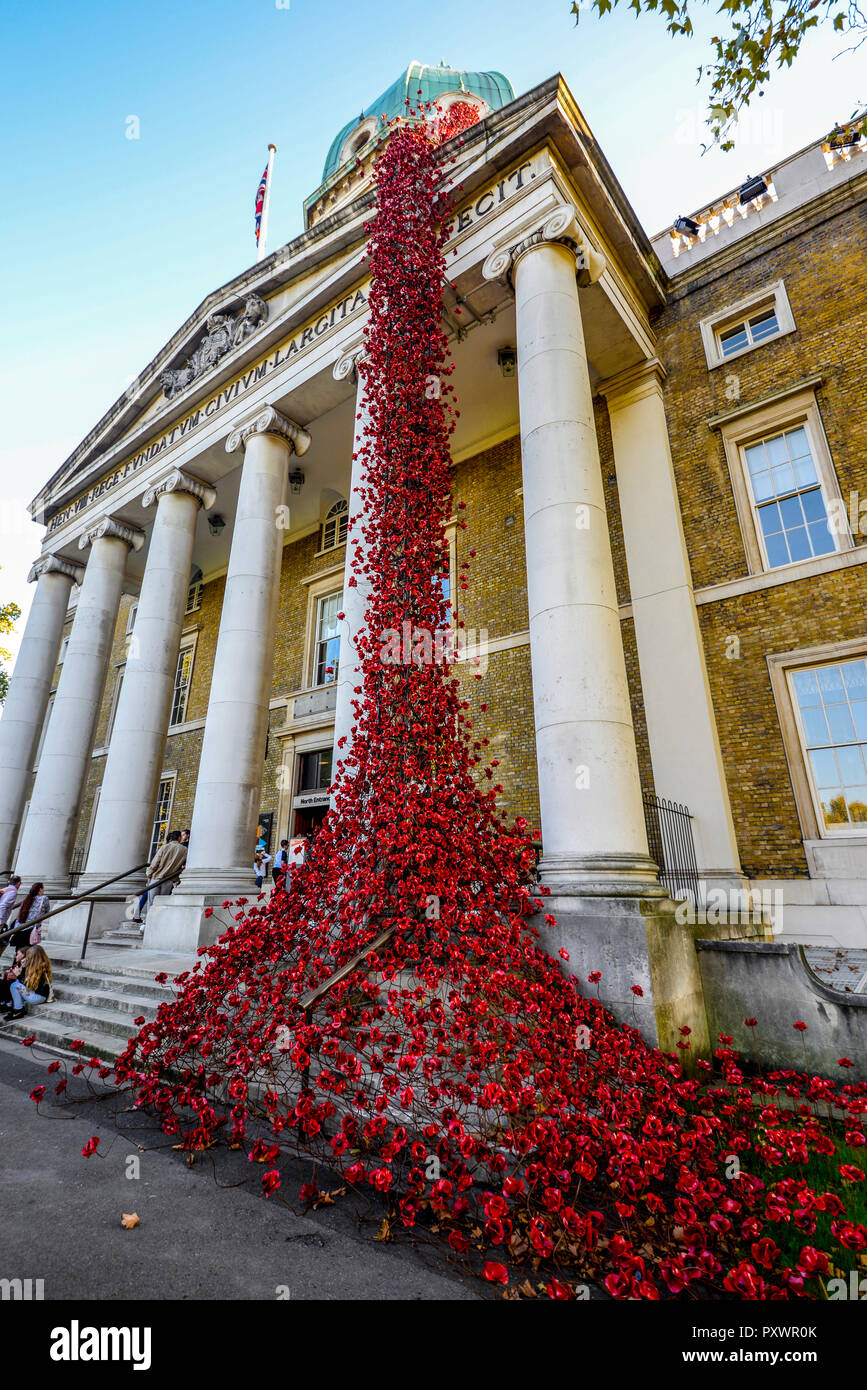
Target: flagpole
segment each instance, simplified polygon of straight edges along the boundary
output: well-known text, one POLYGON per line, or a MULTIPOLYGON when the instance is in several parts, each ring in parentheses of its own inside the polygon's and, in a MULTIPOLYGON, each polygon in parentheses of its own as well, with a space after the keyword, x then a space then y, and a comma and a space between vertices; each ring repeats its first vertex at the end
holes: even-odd
POLYGON ((269 152, 266 182, 257 255, 257 263, 263 260, 266 253, 272 175, 276 145, 270 142, 268 148, 269 152))

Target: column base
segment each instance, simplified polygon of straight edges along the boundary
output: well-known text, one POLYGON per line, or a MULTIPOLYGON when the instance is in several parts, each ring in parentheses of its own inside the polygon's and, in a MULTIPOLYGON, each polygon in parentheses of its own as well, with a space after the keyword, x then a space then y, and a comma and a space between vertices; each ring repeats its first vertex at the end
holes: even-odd
MULTIPOLYGON (((76 896, 79 889, 70 890, 70 876, 68 874, 53 880, 47 877, 43 881, 43 890, 49 897, 52 907, 61 905, 64 901, 76 896)), ((19 898, 14 909, 16 913, 24 894, 30 889, 31 883, 40 880, 29 876, 22 876, 22 884, 19 890, 19 898)), ((16 868, 15 873, 22 872, 16 868)))
POLYGON ((597 995, 618 1021, 638 1028, 648 1044, 678 1055, 685 1063, 709 1053, 709 1036, 693 929, 676 921, 676 906, 655 883, 646 891, 618 893, 609 887, 602 893, 563 890, 543 872, 552 890, 543 907, 557 919, 555 927, 542 922, 539 936, 552 957, 562 945, 570 954, 565 968, 580 980, 581 993, 590 995, 595 988, 587 982, 590 972, 601 971, 597 995), (688 1053, 677 1050, 682 1025, 690 1028, 688 1053), (631 986, 638 986, 643 993, 635 996, 631 986))
MULTIPOLYGON (((103 890, 97 897, 130 898, 135 897, 136 901, 140 897, 145 887, 146 877, 143 871, 120 879, 103 890)), ((104 872, 88 872, 80 874, 73 896, 83 893, 91 892, 111 876, 111 870, 104 872)))
POLYGON ((623 854, 612 853, 591 855, 561 854, 544 854, 538 867, 543 881, 550 889, 552 895, 605 897, 614 896, 666 898, 666 890, 658 883, 658 865, 647 855, 623 854))
MULTIPOLYGON (((228 867, 188 867, 183 870, 180 884, 174 891, 174 895, 206 895, 222 901, 257 895, 260 890, 256 888, 255 878, 249 865, 235 865, 228 867)), ((264 878, 270 883, 270 861, 264 878)))
MULTIPOLYGON (((64 912, 46 921, 43 927, 43 939, 45 943, 60 942, 73 945, 82 945, 87 927, 90 903, 86 901, 74 905, 64 912)), ((103 936, 106 932, 123 924, 125 920, 125 900, 115 901, 94 899, 88 941, 94 941, 103 936)), ((63 897, 70 897, 68 890, 58 902, 52 899, 52 907, 62 906, 63 897)))
POLYGON ((236 906, 223 907, 227 894, 183 893, 176 889, 174 894, 156 897, 147 915, 142 945, 145 950, 173 953, 194 954, 201 947, 211 945, 235 923, 236 906), (205 909, 212 909, 210 917, 205 915, 205 909))

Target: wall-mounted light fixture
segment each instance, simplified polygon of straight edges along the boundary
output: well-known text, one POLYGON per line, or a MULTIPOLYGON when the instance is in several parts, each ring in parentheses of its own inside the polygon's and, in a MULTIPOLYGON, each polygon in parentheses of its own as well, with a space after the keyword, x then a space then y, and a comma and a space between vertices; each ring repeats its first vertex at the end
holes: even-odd
POLYGON ((497 350, 497 357, 498 364, 504 377, 514 377, 516 373, 516 353, 514 348, 510 346, 505 346, 497 350))
POLYGON ((299 469, 294 469, 289 475, 288 479, 291 493, 299 494, 305 482, 305 473, 299 469))
POLYGON ((211 534, 217 537, 221 535, 226 526, 224 518, 219 513, 213 513, 208 518, 208 524, 211 534))

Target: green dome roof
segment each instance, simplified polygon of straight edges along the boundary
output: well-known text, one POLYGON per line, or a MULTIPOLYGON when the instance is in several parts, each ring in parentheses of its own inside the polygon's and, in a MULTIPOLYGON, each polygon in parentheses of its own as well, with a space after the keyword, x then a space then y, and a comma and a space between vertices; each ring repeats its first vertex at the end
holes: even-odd
POLYGON ((339 166, 341 149, 352 130, 368 117, 384 115, 388 120, 405 114, 407 97, 413 106, 435 100, 450 91, 463 90, 484 100, 490 110, 497 110, 514 100, 515 94, 510 82, 499 72, 476 72, 451 68, 444 65, 430 66, 412 62, 396 81, 359 116, 348 122, 337 135, 330 146, 323 173, 323 183, 327 181, 339 166))

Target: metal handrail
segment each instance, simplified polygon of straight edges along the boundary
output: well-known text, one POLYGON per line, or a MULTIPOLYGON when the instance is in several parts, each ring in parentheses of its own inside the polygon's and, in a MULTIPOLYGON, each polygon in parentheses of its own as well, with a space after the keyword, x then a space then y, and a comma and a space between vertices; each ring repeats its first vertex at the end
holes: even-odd
POLYGON ((349 974, 372 952, 377 950, 391 938, 396 930, 396 923, 382 932, 371 942, 325 981, 302 997, 299 1003, 302 1012, 310 1012, 316 1003, 338 983, 349 974))
MULTIPOLYGON (((303 996, 299 1002, 301 1013, 310 1015, 316 1003, 338 983, 354 970, 372 952, 377 950, 391 938, 396 930, 396 923, 384 930, 371 942, 335 972, 326 980, 303 996)), ((301 1072, 301 1084, 306 1089, 309 1085, 309 1077, 310 1065, 309 1060, 301 1072)))
MULTIPOLYGON (((0 932, 0 951, 4 950, 8 938, 23 930, 26 926, 33 927, 72 908, 81 902, 90 902, 80 959, 84 960, 88 943, 94 903, 99 900, 97 895, 105 888, 147 867, 149 860, 141 864, 128 869, 117 875, 96 885, 89 891, 73 897, 63 904, 24 924, 19 923, 0 932)), ((147 892, 174 880, 178 875, 177 868, 172 874, 147 885, 147 892)))

